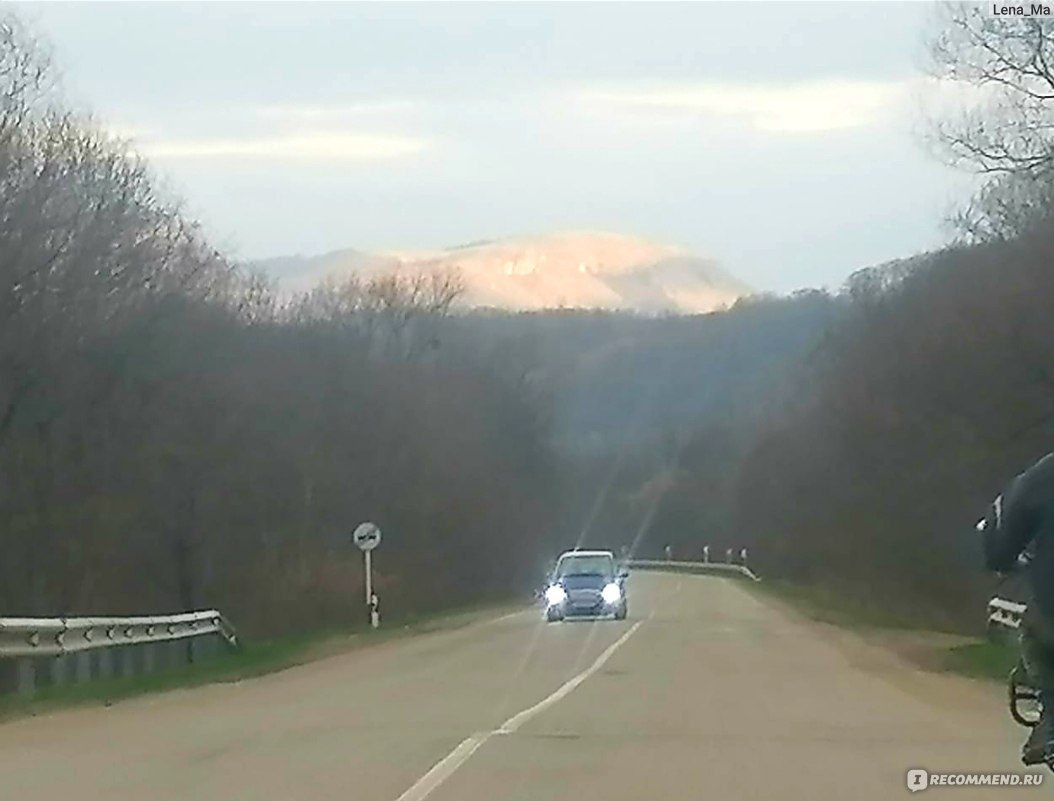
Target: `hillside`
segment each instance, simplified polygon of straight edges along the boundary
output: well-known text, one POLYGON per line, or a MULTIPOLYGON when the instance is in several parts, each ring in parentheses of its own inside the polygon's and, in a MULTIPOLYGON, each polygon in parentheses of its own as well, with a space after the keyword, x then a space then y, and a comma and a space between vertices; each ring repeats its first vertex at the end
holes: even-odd
POLYGON ((265 260, 254 264, 276 278, 285 292, 304 291, 323 278, 353 274, 368 276, 387 271, 456 270, 465 282, 467 306, 521 311, 561 308, 582 308, 652 312, 699 313, 726 307, 751 291, 744 283, 720 269, 715 261, 682 249, 617 234, 597 232, 564 232, 549 235, 473 243, 433 252, 395 252, 374 254, 348 249, 311 257, 292 256, 265 260))

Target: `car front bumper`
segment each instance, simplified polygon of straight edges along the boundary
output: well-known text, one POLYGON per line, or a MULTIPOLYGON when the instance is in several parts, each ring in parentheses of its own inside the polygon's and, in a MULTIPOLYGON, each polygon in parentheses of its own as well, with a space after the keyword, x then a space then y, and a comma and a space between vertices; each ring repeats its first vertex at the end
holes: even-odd
POLYGON ((603 602, 587 604, 565 602, 548 607, 556 611, 563 617, 597 617, 614 615, 619 611, 625 602, 624 598, 614 603, 603 602))

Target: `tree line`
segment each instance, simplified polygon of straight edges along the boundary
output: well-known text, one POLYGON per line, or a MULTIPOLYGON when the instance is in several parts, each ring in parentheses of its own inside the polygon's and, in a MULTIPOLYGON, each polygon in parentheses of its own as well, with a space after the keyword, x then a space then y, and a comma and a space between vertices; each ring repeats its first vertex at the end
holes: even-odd
POLYGON ((245 272, 211 246, 202 230, 159 188, 146 163, 89 118, 65 107, 45 51, 9 12, 0 17, 0 612, 7 615, 126 614, 220 607, 246 632, 265 633, 345 624, 361 616, 361 568, 349 536, 355 524, 370 518, 388 534, 375 562, 386 614, 406 614, 507 595, 532 583, 555 481, 541 416, 516 384, 470 351, 438 337, 436 325, 455 305, 460 289, 455 275, 399 276, 329 282, 293 299, 281 299, 263 277, 245 272))
POLYGON ((348 541, 354 524, 372 518, 387 534, 376 561, 385 614, 405 614, 504 596, 540 582, 546 561, 575 542, 660 557, 666 543, 684 557, 747 547, 762 574, 817 584, 958 628, 976 625, 987 591, 971 524, 1008 478, 1050 447, 1053 368, 1054 147, 1048 133, 1054 89, 1052 30, 1049 20, 994 19, 970 5, 945 6, 932 50, 936 76, 980 87, 979 101, 937 122, 933 142, 949 161, 978 171, 980 188, 957 217, 959 237, 945 249, 858 272, 841 291, 746 299, 727 312, 670 319, 571 311, 518 315, 454 313, 461 288, 453 273, 332 280, 290 299, 216 250, 128 147, 61 103, 46 55, 12 15, 0 19, 0 604, 3 614, 133 613, 219 606, 245 631, 263 633, 343 624, 361 614, 358 557, 348 541))
POLYGON ((953 4, 940 7, 931 47, 933 76, 965 94, 963 106, 934 119, 932 144, 949 163, 974 171, 979 189, 954 218, 958 237, 943 250, 860 271, 832 298, 837 313, 793 371, 787 390, 760 402, 761 415, 739 413, 702 421, 686 446, 656 521, 658 536, 681 537, 690 548, 704 538, 722 547, 748 545, 761 572, 802 582, 821 584, 888 609, 954 628, 978 627, 992 583, 984 574, 973 524, 993 498, 1017 472, 1054 447, 1051 403, 1054 398, 1054 146, 1054 24, 1050 19, 993 17, 977 4, 953 4))

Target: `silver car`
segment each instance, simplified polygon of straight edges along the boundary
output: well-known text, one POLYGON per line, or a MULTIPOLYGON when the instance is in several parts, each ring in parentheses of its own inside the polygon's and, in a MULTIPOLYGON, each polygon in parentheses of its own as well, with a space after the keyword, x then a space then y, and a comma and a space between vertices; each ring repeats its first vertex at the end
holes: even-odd
POLYGON ((610 551, 591 550, 576 550, 563 553, 557 563, 545 592, 546 618, 549 622, 555 622, 574 616, 610 616, 618 620, 626 619, 628 612, 628 601, 626 591, 627 572, 618 569, 614 554, 610 551))

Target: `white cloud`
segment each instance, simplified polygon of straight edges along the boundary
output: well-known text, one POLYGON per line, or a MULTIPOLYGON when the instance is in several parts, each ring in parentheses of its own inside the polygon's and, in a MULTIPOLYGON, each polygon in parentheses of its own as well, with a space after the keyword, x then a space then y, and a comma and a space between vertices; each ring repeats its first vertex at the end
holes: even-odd
POLYGON ((409 100, 392 99, 384 100, 366 101, 344 105, 269 105, 256 107, 253 112, 259 117, 276 121, 297 123, 341 120, 369 115, 384 114, 414 110, 419 104, 409 100))
POLYGON ((911 84, 906 82, 826 80, 783 85, 731 83, 700 83, 665 86, 590 89, 579 94, 579 98, 589 103, 640 111, 660 111, 668 113, 693 113, 735 119, 765 132, 786 133, 816 132, 858 127, 874 123, 905 99, 911 84))
POLYGON ((127 140, 132 140, 145 138, 155 134, 153 130, 145 126, 140 125, 116 123, 104 123, 101 128, 107 135, 118 139, 127 140))
POLYGON ((163 140, 141 143, 138 149, 150 157, 172 159, 207 159, 212 158, 309 161, 361 160, 366 161, 394 159, 418 155, 430 146, 426 140, 402 136, 320 131, 315 131, 279 136, 163 140))
POLYGON ((930 78, 926 77, 915 82, 917 90, 916 95, 918 100, 927 112, 936 116, 943 116, 967 109, 977 109, 999 101, 1004 89, 995 83, 983 86, 953 78, 930 78))

